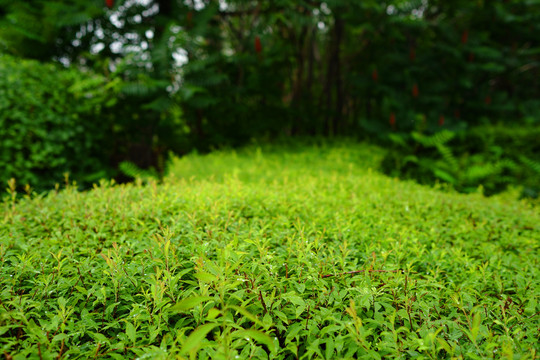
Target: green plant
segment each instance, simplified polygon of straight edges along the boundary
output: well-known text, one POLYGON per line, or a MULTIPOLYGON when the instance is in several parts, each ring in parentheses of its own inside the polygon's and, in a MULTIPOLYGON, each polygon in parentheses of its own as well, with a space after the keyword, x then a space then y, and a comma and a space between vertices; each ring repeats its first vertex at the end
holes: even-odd
POLYGON ((162 183, 116 185, 103 181, 91 191, 79 192, 72 186, 42 195, 12 200, 13 192, 1 203, 0 232, 0 352, 10 358, 85 358, 274 359, 395 358, 536 358, 540 350, 537 340, 539 306, 539 213, 533 204, 516 200, 513 194, 502 194, 487 198, 479 194, 459 194, 388 177, 374 171, 386 153, 381 149, 348 141, 318 142, 311 145, 277 146, 255 145, 251 148, 174 158, 162 183))
POLYGON ((82 183, 95 181, 110 174, 110 170, 107 166, 108 155, 104 150, 106 127, 102 117, 107 107, 113 105, 115 101, 113 94, 115 83, 109 83, 105 78, 89 73, 85 73, 75 70, 66 70, 50 64, 41 64, 35 61, 18 59, 7 55, 0 55, 0 165, 3 170, 0 176, 2 184, 13 176, 20 185, 29 184, 38 190, 53 188, 54 184, 61 181, 63 172, 70 172, 72 178, 82 183))
POLYGON ((152 180, 157 180, 159 177, 154 169, 142 169, 133 163, 128 161, 124 161, 119 164, 119 170, 125 175, 133 179, 139 179, 147 181, 152 180))
POLYGON ((451 184, 455 189, 465 192, 475 192, 481 185, 486 194, 490 195, 503 191, 510 185, 522 187, 522 196, 536 197, 540 180, 537 163, 537 142, 533 139, 540 134, 537 128, 524 126, 516 129, 500 126, 480 127, 456 133, 444 130, 429 136, 418 132, 413 132, 409 135, 392 134, 389 138, 395 149, 388 153, 383 163, 384 172, 394 175, 413 178, 425 183, 431 183, 437 180, 451 184))

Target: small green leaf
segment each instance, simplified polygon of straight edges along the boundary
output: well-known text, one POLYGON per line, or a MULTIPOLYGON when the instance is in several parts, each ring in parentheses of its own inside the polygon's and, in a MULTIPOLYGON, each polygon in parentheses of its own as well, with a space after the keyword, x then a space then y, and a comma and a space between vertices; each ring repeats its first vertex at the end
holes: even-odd
POLYGON ((205 338, 208 333, 218 325, 213 323, 209 323, 200 326, 191 333, 186 340, 181 350, 181 353, 184 354, 191 352, 193 350, 197 349, 205 338))
POLYGON ((129 322, 126 322, 126 334, 130 340, 134 343, 136 342, 136 330, 134 326, 134 325, 129 322))
POLYGON ((275 316, 277 316, 284 324, 288 325, 289 321, 286 315, 282 312, 278 310, 274 310, 273 312, 275 316))
POLYGON ((68 335, 64 333, 60 333, 60 334, 55 335, 52 340, 52 342, 58 342, 64 340, 68 338, 68 335))
POLYGON ((256 316, 252 314, 244 308, 237 306, 228 306, 228 308, 232 309, 238 312, 244 316, 258 325, 263 326, 263 324, 256 316))
POLYGON ((217 281, 218 278, 216 276, 209 273, 203 272, 199 272, 195 274, 195 277, 201 281, 206 283, 214 281, 217 281))
POLYGON ((472 325, 471 330, 472 339, 473 343, 476 343, 476 339, 477 339, 480 327, 481 319, 481 315, 478 311, 473 317, 472 325))
POLYGON ((249 330, 241 330, 237 331, 232 334, 233 337, 240 337, 251 338, 256 341, 265 345, 269 348, 272 353, 276 350, 275 345, 271 337, 264 333, 260 331, 252 329, 247 329, 249 330))
POLYGON ((212 320, 219 316, 221 313, 221 311, 215 308, 211 308, 208 312, 207 317, 208 320, 212 320))
POLYGON ((294 305, 305 307, 305 303, 303 299, 300 297, 296 295, 289 295, 288 298, 294 305))
POLYGON ((325 357, 327 359, 332 359, 333 357, 334 350, 335 346, 334 344, 334 340, 332 336, 331 336, 326 340, 326 344, 325 357))
POLYGON ((168 310, 171 312, 184 312, 191 309, 200 304, 203 302, 208 301, 212 299, 211 297, 203 296, 200 296, 196 297, 192 297, 184 299, 177 303, 168 310))
POLYGON ((109 343, 109 341, 103 334, 94 332, 89 332, 89 333, 93 339, 94 338, 95 341, 101 343, 109 343))

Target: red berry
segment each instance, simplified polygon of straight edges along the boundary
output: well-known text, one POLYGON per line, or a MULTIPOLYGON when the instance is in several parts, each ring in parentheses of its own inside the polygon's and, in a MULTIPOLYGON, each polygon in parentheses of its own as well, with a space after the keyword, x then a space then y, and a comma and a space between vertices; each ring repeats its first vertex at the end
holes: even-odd
POLYGON ((262 49, 262 44, 260 39, 259 36, 256 36, 255 38, 255 42, 254 44, 255 50, 258 54, 261 53, 262 49))
POLYGON ((106 5, 110 10, 114 5, 114 0, 105 0, 106 5))
POLYGON ((486 105, 490 105, 492 101, 491 97, 489 95, 487 96, 486 96, 484 101, 486 105))
POLYGON ((390 114, 389 123, 392 127, 394 127, 396 123, 396 120, 395 113, 393 112, 390 114))
POLYGON ((438 124, 440 125, 438 126, 443 126, 445 121, 445 119, 443 115, 442 114, 439 118, 438 124))

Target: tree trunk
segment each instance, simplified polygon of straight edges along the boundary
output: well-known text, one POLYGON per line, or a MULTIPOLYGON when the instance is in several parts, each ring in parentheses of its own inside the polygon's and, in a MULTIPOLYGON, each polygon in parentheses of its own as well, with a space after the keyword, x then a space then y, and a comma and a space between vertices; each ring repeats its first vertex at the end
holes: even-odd
POLYGON ((341 58, 340 54, 341 50, 341 44, 343 36, 344 24, 343 20, 337 14, 335 18, 334 32, 335 50, 334 48, 335 84, 336 89, 335 112, 335 119, 333 123, 333 133, 336 134, 343 130, 343 120, 344 100, 344 96, 342 80, 341 73, 341 58))

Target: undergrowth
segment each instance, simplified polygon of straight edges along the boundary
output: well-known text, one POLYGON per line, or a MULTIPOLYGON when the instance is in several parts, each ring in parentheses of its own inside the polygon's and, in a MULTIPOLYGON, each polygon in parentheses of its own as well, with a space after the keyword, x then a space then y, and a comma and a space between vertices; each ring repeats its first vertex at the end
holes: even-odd
POLYGON ((189 156, 171 161, 169 173, 161 184, 147 178, 147 184, 115 185, 104 181, 89 192, 79 192, 72 186, 43 195, 18 196, 13 190, 3 199, 0 227, 0 351, 8 359, 95 358, 273 359, 400 358, 534 359, 538 357, 540 277, 539 262, 540 216, 535 206, 503 194, 487 198, 480 194, 459 194, 449 190, 427 187, 378 174, 375 170, 385 154, 378 148, 348 143, 343 145, 300 147, 289 149, 267 147, 189 156))
POLYGON ((482 185, 484 195, 491 195, 502 192, 511 187, 521 187, 521 198, 538 198, 540 182, 540 159, 538 155, 540 150, 538 140, 540 131, 538 127, 521 125, 512 127, 496 125, 471 128, 466 131, 453 132, 446 129, 430 135, 418 131, 389 135, 391 147, 382 163, 382 170, 389 175, 409 179, 414 179, 425 185, 440 181, 450 184, 456 190, 466 193, 474 192, 482 185))

